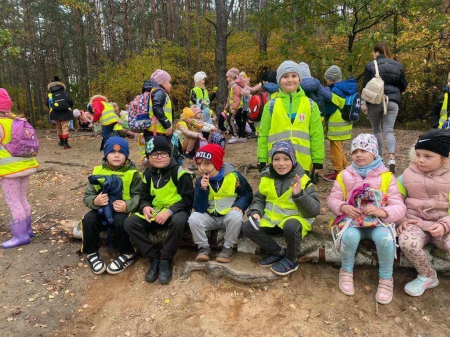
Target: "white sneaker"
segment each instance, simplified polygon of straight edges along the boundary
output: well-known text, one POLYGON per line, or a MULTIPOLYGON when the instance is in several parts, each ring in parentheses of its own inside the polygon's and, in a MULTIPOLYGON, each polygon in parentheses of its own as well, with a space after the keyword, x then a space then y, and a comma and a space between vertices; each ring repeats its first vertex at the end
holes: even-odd
POLYGON ((229 144, 237 143, 239 138, 237 137, 232 136, 228 141, 228 145, 229 144))
POLYGON ((237 138, 236 143, 240 143, 247 142, 247 139, 245 138, 237 138))

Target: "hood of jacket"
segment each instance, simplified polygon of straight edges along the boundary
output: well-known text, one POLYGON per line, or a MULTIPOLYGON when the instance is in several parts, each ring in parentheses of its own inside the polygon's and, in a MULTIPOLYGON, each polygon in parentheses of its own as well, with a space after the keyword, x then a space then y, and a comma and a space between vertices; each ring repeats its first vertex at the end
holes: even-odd
POLYGON ((315 92, 318 91, 321 84, 319 80, 315 78, 312 77, 302 78, 300 85, 303 90, 307 93, 311 92, 315 92))
POLYGON ((228 162, 224 162, 223 166, 224 170, 224 175, 228 174, 228 173, 236 171, 236 169, 234 165, 228 162))
POLYGON ((263 89, 271 94, 276 92, 279 91, 280 88, 279 84, 270 82, 263 84, 263 89))
POLYGON ((63 82, 56 81, 48 84, 48 90, 52 92, 60 91, 61 90, 65 90, 66 88, 65 84, 61 83, 63 82))
MULTIPOLYGON (((342 97, 343 97, 355 94, 358 92, 358 85, 355 79, 353 78, 349 78, 349 79, 334 83, 333 89, 338 90, 340 91, 335 93, 339 94, 338 95, 342 97)), ((332 92, 336 92, 335 91, 332 90, 332 92)))
POLYGON ((108 101, 106 97, 101 95, 95 95, 91 97, 89 102, 92 106, 92 103, 99 101, 103 101, 106 102, 108 101))
POLYGON ((142 93, 146 92, 150 92, 151 90, 155 88, 157 89, 161 89, 163 88, 154 81, 152 80, 145 80, 142 87, 142 93))
POLYGON ((131 160, 127 159, 124 165, 117 168, 118 169, 113 170, 108 164, 105 158, 103 158, 102 161, 102 168, 104 169, 108 169, 112 171, 125 172, 131 169, 136 170, 137 170, 136 166, 134 164, 131 160))

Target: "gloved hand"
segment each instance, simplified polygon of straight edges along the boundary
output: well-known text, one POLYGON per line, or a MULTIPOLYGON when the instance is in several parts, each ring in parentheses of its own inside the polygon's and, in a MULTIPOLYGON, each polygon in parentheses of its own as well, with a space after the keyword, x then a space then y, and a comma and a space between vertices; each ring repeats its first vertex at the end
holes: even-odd
POLYGON ((313 184, 317 184, 319 181, 319 174, 317 173, 315 173, 315 169, 313 168, 310 174, 310 179, 313 184))
POLYGON ((263 162, 257 164, 257 168, 259 172, 262 172, 267 165, 267 163, 263 162))

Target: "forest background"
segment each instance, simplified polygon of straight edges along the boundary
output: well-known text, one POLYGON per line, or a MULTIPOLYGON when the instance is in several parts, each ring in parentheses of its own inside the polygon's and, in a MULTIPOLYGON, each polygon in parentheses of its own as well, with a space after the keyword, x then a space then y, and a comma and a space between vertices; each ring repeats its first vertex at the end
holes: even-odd
POLYGON ((172 75, 172 90, 170 94, 176 113, 188 104, 194 73, 201 70, 207 73, 207 88, 219 87, 217 111, 222 109, 227 96, 226 70, 232 66, 247 72, 254 86, 265 70, 275 70, 281 62, 288 59, 309 64, 313 76, 321 80, 326 69, 334 63, 342 68, 344 78, 355 77, 361 86, 365 64, 371 60, 374 45, 382 41, 388 41, 395 59, 403 63, 409 83, 398 120, 409 125, 421 125, 427 118, 429 108, 445 85, 450 66, 449 40, 450 0, 314 0, 310 1, 292 0, 86 0, 10 0, 0 3, 0 84, 9 91, 14 103, 14 111, 24 115, 39 127, 48 123, 48 113, 45 103, 48 83, 57 75, 66 84, 77 108, 84 109, 91 95, 102 94, 122 107, 141 92, 142 83, 159 67, 172 75))

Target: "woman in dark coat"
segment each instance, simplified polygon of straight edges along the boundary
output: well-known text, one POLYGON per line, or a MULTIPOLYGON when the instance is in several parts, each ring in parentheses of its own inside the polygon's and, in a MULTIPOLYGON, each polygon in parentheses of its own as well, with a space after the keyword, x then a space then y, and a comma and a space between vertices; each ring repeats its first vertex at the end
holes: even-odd
MULTIPOLYGON (((384 114, 383 104, 376 105, 368 103, 364 107, 364 101, 362 107, 363 111, 367 112, 372 128, 372 133, 376 136, 378 143, 380 155, 383 159, 384 149, 382 138, 382 128, 381 124, 383 124, 383 129, 386 139, 386 143, 389 156, 388 166, 391 172, 395 173, 395 154, 396 144, 394 132, 394 126, 401 102, 401 94, 405 91, 408 84, 402 64, 392 59, 388 43, 384 42, 379 44, 375 45, 373 52, 373 57, 377 62, 380 76, 384 82, 384 94, 390 99, 387 108, 387 114, 384 114)), ((365 66, 363 88, 376 74, 374 62, 372 61, 365 66)))
POLYGON ((73 113, 72 111, 73 103, 69 95, 65 89, 66 89, 65 85, 63 84, 57 76, 55 76, 53 81, 47 86, 49 91, 47 99, 47 105, 49 109, 49 119, 55 121, 58 135, 59 141, 58 145, 63 146, 65 150, 71 148, 68 143, 69 133, 69 121, 73 119, 73 113))

